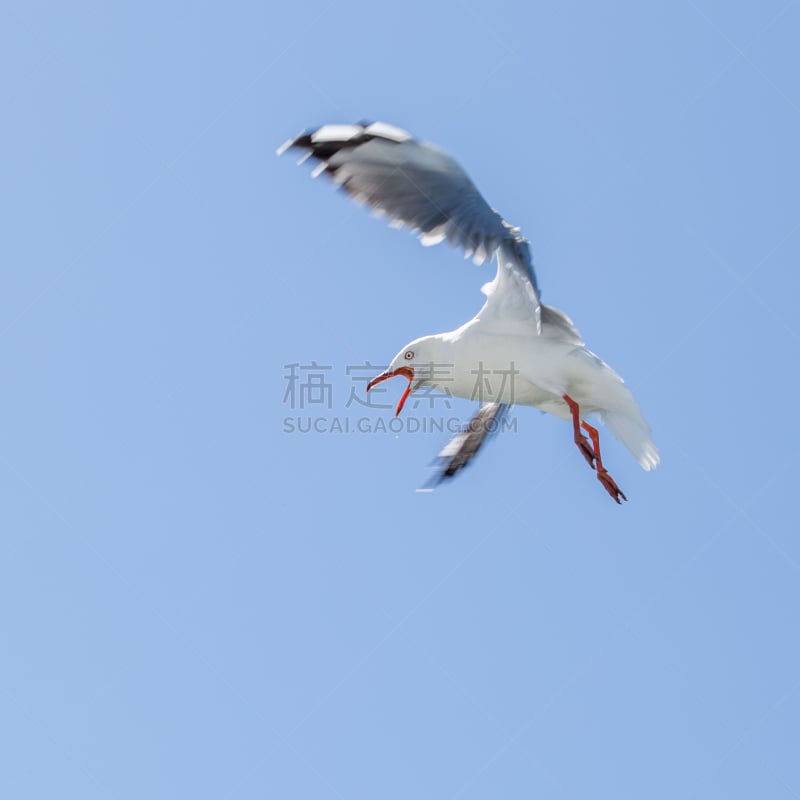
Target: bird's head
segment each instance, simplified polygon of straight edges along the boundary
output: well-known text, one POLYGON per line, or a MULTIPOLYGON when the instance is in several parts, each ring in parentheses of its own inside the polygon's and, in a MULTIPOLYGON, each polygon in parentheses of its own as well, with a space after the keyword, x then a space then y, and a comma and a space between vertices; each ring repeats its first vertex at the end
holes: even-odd
POLYGON ((447 363, 446 347, 440 335, 421 337, 408 344, 395 356, 387 369, 368 382, 367 391, 382 382, 397 376, 405 377, 408 383, 396 407, 395 416, 399 415, 409 395, 424 385, 437 385, 436 377, 443 371, 453 366, 447 363))

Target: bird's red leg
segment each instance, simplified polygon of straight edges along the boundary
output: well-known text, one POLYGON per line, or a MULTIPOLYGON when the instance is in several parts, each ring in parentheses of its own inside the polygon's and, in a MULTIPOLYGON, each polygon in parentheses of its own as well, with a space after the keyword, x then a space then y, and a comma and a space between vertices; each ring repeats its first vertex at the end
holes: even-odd
POLYGON ((589 464, 593 469, 596 455, 585 436, 580 432, 581 424, 579 410, 579 404, 565 393, 562 397, 569 407, 572 417, 573 423, 574 441, 589 464))
POLYGON ((623 500, 627 500, 626 496, 619 488, 602 463, 599 441, 599 432, 595 428, 584 421, 581 423, 583 428, 588 432, 592 440, 596 462, 597 477, 610 495, 617 503, 620 503, 620 496, 623 500))

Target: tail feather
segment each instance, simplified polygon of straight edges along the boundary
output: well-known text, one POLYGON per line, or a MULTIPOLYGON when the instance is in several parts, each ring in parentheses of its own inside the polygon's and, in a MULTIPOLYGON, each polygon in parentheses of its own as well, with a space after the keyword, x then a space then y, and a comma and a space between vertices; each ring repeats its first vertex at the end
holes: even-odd
POLYGON ((648 425, 636 408, 636 415, 614 411, 599 411, 600 418, 607 427, 625 446, 637 460, 643 469, 648 471, 653 469, 660 463, 660 455, 652 439, 648 425))

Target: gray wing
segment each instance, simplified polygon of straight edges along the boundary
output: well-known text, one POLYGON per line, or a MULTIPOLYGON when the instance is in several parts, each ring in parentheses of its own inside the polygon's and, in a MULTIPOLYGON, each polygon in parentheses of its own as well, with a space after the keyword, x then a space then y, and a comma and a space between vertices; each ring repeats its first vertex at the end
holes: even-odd
POLYGON ((494 403, 484 403, 463 430, 454 436, 440 452, 435 463, 437 472, 426 485, 426 489, 431 489, 446 479, 454 477, 460 470, 467 466, 490 436, 500 430, 500 424, 510 408, 510 404, 494 403))
POLYGON ((405 226, 418 233, 423 244, 435 244, 445 239, 454 246, 460 247, 479 264, 494 257, 502 246, 504 259, 523 285, 534 309, 538 307, 539 292, 527 241, 488 204, 459 164, 446 153, 433 145, 416 140, 407 131, 379 122, 350 125, 327 125, 308 131, 288 141, 278 150, 278 155, 290 148, 298 148, 319 162, 315 175, 325 172, 355 200, 367 204, 380 214, 388 216, 394 225, 405 226))

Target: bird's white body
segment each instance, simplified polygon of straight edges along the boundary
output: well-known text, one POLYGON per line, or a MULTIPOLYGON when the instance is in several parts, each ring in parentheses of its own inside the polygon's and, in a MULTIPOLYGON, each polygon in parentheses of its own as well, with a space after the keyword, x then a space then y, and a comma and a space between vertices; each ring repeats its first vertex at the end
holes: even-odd
POLYGON ((611 369, 584 347, 522 334, 499 335, 483 329, 477 318, 454 332, 442 335, 442 357, 449 357, 454 365, 450 382, 440 380, 438 388, 444 391, 449 387, 452 395, 490 402, 530 405, 568 420, 570 415, 562 396, 569 393, 589 413, 606 409, 612 404, 621 381, 611 369))
POLYGON ((567 421, 572 417, 563 395, 569 395, 579 404, 585 415, 596 414, 623 443, 644 469, 649 470, 657 465, 659 458, 648 427, 630 391, 614 370, 583 345, 539 335, 534 330, 505 332, 483 323, 480 315, 454 331, 418 339, 406 346, 396 360, 399 366, 406 352, 413 351, 418 379, 413 388, 428 385, 453 396, 485 402, 532 406, 567 421))

